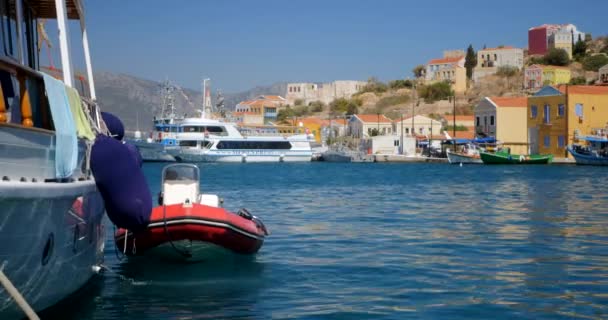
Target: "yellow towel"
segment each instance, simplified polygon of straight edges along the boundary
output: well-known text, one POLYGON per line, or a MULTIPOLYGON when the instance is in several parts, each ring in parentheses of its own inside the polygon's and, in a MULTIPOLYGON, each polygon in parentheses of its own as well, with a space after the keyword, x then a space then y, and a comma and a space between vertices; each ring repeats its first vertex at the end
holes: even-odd
POLYGON ((90 140, 95 140, 95 135, 87 119, 83 109, 82 103, 83 103, 77 90, 73 88, 66 86, 66 92, 72 113, 76 127, 78 137, 83 138, 90 140))

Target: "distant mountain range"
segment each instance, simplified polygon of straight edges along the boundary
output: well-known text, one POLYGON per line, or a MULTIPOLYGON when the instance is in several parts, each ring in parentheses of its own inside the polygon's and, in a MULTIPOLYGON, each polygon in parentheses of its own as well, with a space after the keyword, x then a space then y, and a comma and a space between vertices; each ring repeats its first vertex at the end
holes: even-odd
MULTIPOLYGON (((103 111, 108 111, 118 116, 123 122, 127 130, 132 131, 136 130, 147 131, 151 130, 153 117, 160 107, 162 83, 154 81, 146 80, 129 75, 106 72, 99 72, 94 75, 98 101, 103 111)), ((286 91, 286 83, 277 83, 269 86, 259 86, 243 92, 233 93, 223 93, 226 108, 233 110, 237 103, 263 94, 276 95, 284 95, 286 91)), ((202 94, 199 90, 183 89, 175 92, 175 104, 177 114, 195 115, 195 110, 201 108, 202 94)), ((216 103, 215 89, 212 98, 212 103, 216 103)))

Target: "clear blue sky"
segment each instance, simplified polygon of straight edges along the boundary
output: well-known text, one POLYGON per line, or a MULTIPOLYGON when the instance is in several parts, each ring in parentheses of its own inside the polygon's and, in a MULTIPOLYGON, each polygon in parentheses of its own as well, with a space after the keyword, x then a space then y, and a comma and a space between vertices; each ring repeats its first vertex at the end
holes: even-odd
POLYGON ((580 30, 597 35, 608 35, 608 0, 589 0, 578 3, 571 1, 449 1, 427 0, 414 2, 394 0, 308 0, 300 1, 278 0, 267 1, 225 0, 138 0, 114 0, 92 1, 86 1, 92 54, 95 69, 130 74, 153 80, 161 80, 168 77, 182 86, 199 90, 202 77, 212 78, 212 88, 230 92, 246 90, 256 85, 267 85, 279 81, 324 81, 354 79, 366 80, 370 75, 386 80, 408 77, 414 65, 426 63, 431 58, 441 57, 444 49, 465 49, 471 43, 475 49, 500 45, 527 46, 527 31, 529 27, 547 23, 574 23, 580 30))

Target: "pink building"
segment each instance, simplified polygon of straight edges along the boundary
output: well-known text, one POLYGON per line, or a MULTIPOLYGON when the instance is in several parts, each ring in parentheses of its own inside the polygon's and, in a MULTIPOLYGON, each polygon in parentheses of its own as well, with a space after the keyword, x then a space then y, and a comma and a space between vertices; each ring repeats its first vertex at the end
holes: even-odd
POLYGON ((539 65, 535 64, 525 68, 524 74, 524 88, 530 90, 536 90, 542 88, 543 84, 543 68, 539 65))

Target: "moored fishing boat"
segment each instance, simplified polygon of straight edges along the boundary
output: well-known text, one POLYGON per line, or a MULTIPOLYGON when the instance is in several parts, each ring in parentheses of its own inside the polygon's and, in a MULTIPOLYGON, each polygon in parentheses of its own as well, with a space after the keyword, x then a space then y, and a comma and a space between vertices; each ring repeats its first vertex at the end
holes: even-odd
POLYGON ((605 133, 600 135, 583 137, 578 139, 587 142, 587 145, 574 144, 568 147, 568 151, 571 153, 575 160, 577 165, 589 165, 608 166, 608 138, 605 133))
POLYGON ((446 152, 448 160, 450 164, 482 164, 483 162, 480 157, 479 153, 468 153, 456 152, 449 150, 446 151, 446 152))
MULTIPOLYGON (((35 312, 51 306, 78 290, 98 271, 103 260, 104 234, 102 219, 104 215, 104 203, 90 168, 91 151, 102 122, 96 100, 83 8, 79 0, 0 0, 0 13, 3 25, 0 58, 0 170, 0 269, 35 312), (62 67, 61 76, 52 76, 40 71, 36 31, 44 29, 43 19, 57 19, 62 67), (70 56, 67 19, 80 20, 90 99, 84 98, 87 93, 76 91, 70 56)), ((0 319, 23 318, 22 304, 16 305, 14 291, 0 285, 0 319)))
POLYGON ((197 166, 190 164, 172 164, 163 169, 162 191, 159 197, 159 206, 154 208, 147 228, 139 232, 131 232, 120 228, 115 235, 115 240, 118 250, 129 256, 138 256, 152 254, 166 256, 171 258, 196 259, 206 254, 211 245, 242 254, 250 254, 255 253, 259 250, 268 234, 266 227, 260 219, 250 214, 246 209, 241 209, 236 214, 222 208, 222 202, 217 195, 199 193, 199 170, 197 166))
POLYGON ((553 155, 524 155, 512 154, 507 150, 503 149, 494 153, 480 151, 480 156, 484 164, 547 164, 551 162, 553 158, 553 155))

